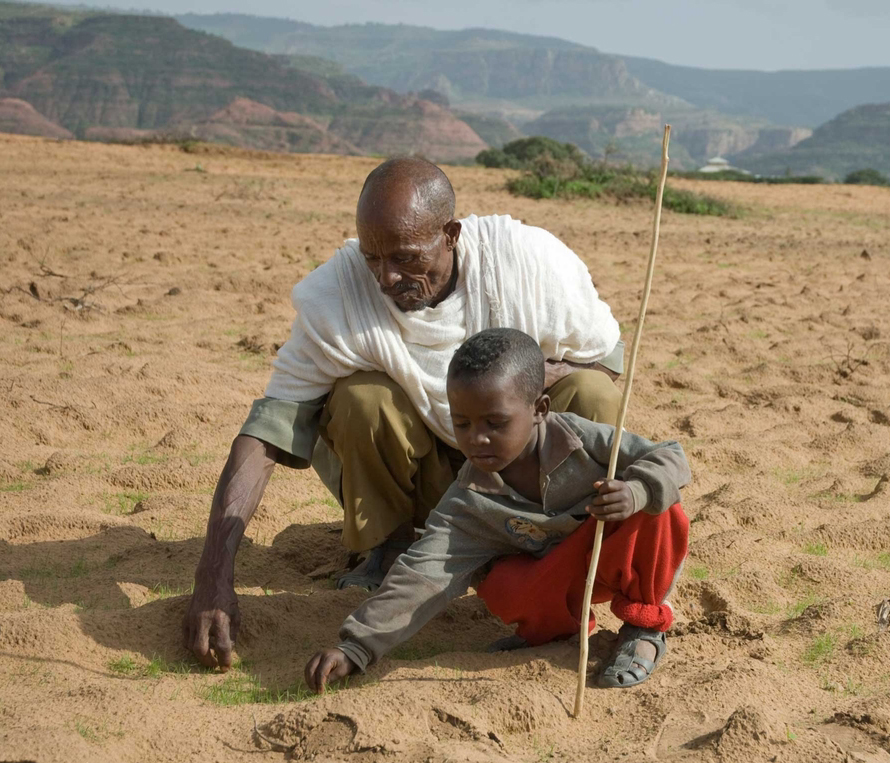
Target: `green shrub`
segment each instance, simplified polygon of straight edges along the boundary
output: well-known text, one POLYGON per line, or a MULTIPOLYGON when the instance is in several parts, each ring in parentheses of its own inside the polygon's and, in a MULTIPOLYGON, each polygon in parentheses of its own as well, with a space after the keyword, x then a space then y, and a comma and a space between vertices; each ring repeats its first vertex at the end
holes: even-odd
POLYGON ((866 168, 849 173, 844 179, 845 184, 869 185, 878 186, 890 186, 890 179, 875 169, 870 168, 866 168))

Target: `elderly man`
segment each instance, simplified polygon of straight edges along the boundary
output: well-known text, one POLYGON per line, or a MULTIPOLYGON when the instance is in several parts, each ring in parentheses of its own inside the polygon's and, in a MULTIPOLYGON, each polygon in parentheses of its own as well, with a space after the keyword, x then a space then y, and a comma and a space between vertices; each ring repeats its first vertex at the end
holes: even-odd
POLYGON ((229 667, 240 620, 234 586, 234 559, 244 531, 260 501, 276 462, 300 469, 313 465, 344 508, 343 543, 354 552, 369 552, 363 563, 339 580, 340 587, 377 588, 392 562, 407 546, 453 480, 464 458, 456 448, 445 389, 446 370, 455 350, 472 334, 493 326, 522 329, 539 343, 548 361, 546 382, 554 411, 569 411, 596 421, 614 422, 621 397, 612 380, 621 370, 620 332, 608 306, 600 300, 582 261, 551 234, 503 216, 454 218, 455 196, 449 180, 437 166, 418 158, 388 160, 369 174, 359 198, 356 217, 358 240, 348 240, 333 258, 294 287, 292 298, 297 314, 289 341, 280 349, 264 399, 256 401, 232 448, 214 495, 204 548, 196 573, 194 593, 183 623, 185 645, 206 665, 229 667))

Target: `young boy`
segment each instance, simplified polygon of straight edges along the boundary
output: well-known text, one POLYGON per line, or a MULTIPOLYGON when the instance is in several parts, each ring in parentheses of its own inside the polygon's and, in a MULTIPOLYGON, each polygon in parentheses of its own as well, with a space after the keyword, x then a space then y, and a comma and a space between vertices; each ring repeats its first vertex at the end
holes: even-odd
MULTIPOLYGON (((617 652, 598 680, 601 686, 628 687, 646 680, 665 651, 664 633, 672 623, 672 612, 667 600, 687 551, 688 522, 679 505, 679 491, 691 478, 682 448, 675 442, 654 443, 630 433, 622 433, 617 479, 605 480, 615 427, 588 421, 573 414, 551 413, 544 389, 544 357, 534 339, 514 329, 488 329, 470 338, 456 352, 448 370, 447 390, 457 444, 467 459, 456 480, 427 520, 425 533, 393 565, 380 589, 343 622, 339 647, 318 652, 305 666, 306 683, 315 691, 369 665, 414 634, 468 588, 473 573, 501 556, 477 591, 492 613, 518 628, 510 646, 533 646, 577 634, 587 571, 597 518, 607 522, 592 602, 611 601, 611 609, 622 621, 617 652)), ((591 612, 588 629, 595 627, 591 612)))

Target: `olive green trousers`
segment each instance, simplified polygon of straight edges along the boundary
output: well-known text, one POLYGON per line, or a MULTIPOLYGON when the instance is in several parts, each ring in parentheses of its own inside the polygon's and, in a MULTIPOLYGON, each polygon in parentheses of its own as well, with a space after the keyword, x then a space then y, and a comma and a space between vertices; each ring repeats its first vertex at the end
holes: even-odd
MULTIPOLYGON (((400 386, 383 372, 358 372, 335 383, 321 416, 320 435, 342 465, 338 497, 344 509, 343 544, 352 551, 364 551, 379 545, 399 526, 413 520, 415 527, 423 527, 428 515, 454 480, 465 459, 462 454, 442 441, 429 430, 400 386)), ((612 423, 616 422, 621 396, 619 390, 604 372, 580 369, 559 380, 549 390, 552 411, 571 412, 593 421, 612 423)), ((324 480, 330 489, 335 489, 330 480, 324 480)))

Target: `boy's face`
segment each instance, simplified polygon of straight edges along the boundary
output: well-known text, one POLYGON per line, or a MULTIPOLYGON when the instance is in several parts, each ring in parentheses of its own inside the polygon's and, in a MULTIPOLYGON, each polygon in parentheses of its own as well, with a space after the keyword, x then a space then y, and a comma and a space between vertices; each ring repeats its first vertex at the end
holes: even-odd
POLYGON ((487 472, 501 471, 535 445, 535 428, 543 419, 549 409, 549 397, 543 395, 534 403, 530 403, 517 393, 513 378, 484 377, 470 381, 448 379, 447 390, 455 436, 459 449, 475 466, 487 472))

